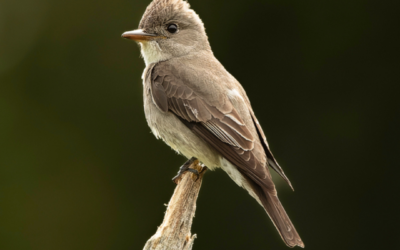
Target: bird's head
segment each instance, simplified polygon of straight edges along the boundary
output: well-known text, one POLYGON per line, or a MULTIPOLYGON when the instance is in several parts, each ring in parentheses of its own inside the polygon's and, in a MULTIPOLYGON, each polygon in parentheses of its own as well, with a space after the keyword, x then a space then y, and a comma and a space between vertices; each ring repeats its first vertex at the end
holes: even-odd
POLYGON ((147 65, 153 63, 170 59, 175 57, 179 57, 202 51, 211 51, 203 23, 197 14, 192 10, 187 2, 182 0, 153 0, 147 8, 139 24, 139 29, 123 33, 121 37, 133 40, 140 44, 143 57, 147 65))

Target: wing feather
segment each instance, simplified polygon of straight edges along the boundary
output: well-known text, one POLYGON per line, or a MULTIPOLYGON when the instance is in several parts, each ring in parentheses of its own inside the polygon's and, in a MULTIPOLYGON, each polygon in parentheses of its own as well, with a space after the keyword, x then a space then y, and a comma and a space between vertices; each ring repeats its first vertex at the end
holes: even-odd
POLYGON ((183 121, 187 123, 195 123, 197 127, 200 126, 208 131, 214 136, 213 144, 219 151, 221 146, 231 148, 222 152, 223 156, 237 166, 241 168, 241 171, 249 171, 250 175, 261 180, 268 189, 274 190, 274 185, 271 179, 265 180, 270 174, 267 167, 267 163, 262 161, 263 158, 256 157, 256 150, 263 150, 262 146, 255 148, 257 141, 246 125, 241 117, 228 98, 224 98, 220 100, 219 105, 211 105, 199 94, 198 90, 193 89, 184 83, 178 76, 174 75, 172 69, 165 70, 161 67, 154 66, 151 78, 152 80, 150 88, 155 99, 154 102, 161 110, 165 111, 165 100, 167 100, 167 110, 175 114, 183 121), (161 109, 159 103, 163 104, 161 109), (215 145, 218 141, 220 145, 215 145))
POLYGON ((283 170, 279 165, 272 153, 270 149, 265 135, 256 117, 255 116, 254 112, 251 112, 252 117, 255 127, 256 125, 258 135, 259 135, 262 145, 267 156, 268 163, 270 167, 282 177, 288 184, 291 188, 293 191, 294 189, 290 181, 285 174, 283 170))

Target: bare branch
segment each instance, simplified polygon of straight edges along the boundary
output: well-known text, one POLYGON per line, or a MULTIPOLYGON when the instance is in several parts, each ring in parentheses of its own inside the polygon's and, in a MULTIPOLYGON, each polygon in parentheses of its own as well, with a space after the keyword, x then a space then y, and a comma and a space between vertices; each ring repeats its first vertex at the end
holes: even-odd
POLYGON ((143 250, 191 250, 195 239, 197 235, 191 235, 191 227, 196 208, 196 202, 206 168, 201 166, 200 165, 198 159, 191 164, 190 168, 196 169, 201 174, 197 180, 197 176, 187 172, 183 175, 182 180, 178 180, 178 184, 170 201, 163 221, 156 233, 147 242, 143 250))

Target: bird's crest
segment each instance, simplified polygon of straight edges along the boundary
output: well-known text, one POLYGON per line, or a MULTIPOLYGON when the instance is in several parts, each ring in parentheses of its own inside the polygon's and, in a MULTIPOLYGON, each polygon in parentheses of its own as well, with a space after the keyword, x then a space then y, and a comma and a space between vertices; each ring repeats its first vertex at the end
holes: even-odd
POLYGON ((191 9, 189 4, 187 1, 179 0, 153 0, 149 5, 146 10, 140 22, 139 27, 140 29, 144 29, 150 27, 154 27, 165 23, 173 20, 186 19, 196 19, 200 20, 197 14, 191 9))

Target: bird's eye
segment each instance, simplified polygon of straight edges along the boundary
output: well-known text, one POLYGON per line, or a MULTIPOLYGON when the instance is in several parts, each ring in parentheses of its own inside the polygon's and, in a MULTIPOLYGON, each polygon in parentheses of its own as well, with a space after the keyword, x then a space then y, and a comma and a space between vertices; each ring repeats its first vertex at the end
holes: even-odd
POLYGON ((178 30, 178 26, 175 24, 171 24, 169 25, 168 25, 167 30, 169 33, 173 33, 172 34, 177 32, 178 30))

